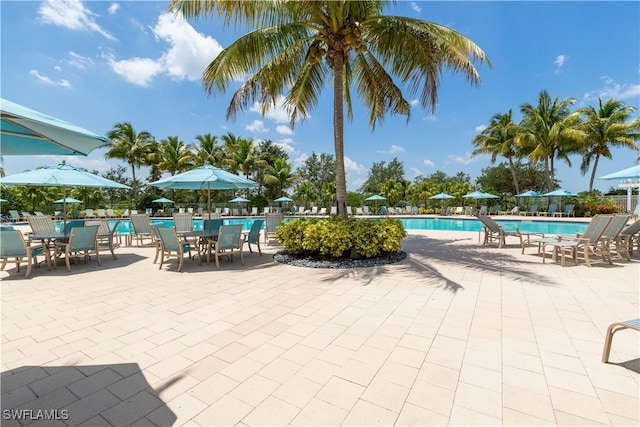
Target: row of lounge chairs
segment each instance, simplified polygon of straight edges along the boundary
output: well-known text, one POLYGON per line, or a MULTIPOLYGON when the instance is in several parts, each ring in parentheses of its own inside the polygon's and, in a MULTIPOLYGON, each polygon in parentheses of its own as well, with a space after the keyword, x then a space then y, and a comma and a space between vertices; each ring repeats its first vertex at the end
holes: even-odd
POLYGON ((567 254, 578 266, 578 256, 581 255, 586 265, 591 268, 590 255, 600 257, 607 263, 612 264, 612 253, 617 254, 618 258, 630 260, 635 246, 640 253, 640 219, 629 225, 630 214, 616 214, 614 215, 598 215, 594 216, 583 233, 578 235, 566 235, 546 236, 540 233, 526 233, 517 228, 509 230, 501 226, 492 218, 488 216, 478 216, 484 227, 484 245, 497 241, 499 249, 505 245, 507 237, 514 237, 519 239, 523 255, 527 244, 537 245, 539 254, 541 252, 545 263, 547 247, 550 249, 554 260, 560 257, 561 265, 565 267, 567 254))
POLYGON ((443 215, 466 215, 470 216, 475 215, 512 215, 535 216, 569 217, 575 217, 575 205, 571 204, 568 204, 564 206, 563 210, 558 211, 558 204, 549 204, 547 211, 540 211, 537 204, 532 205, 526 210, 521 210, 519 206, 515 206, 511 210, 501 211, 501 206, 498 204, 492 207, 485 205, 480 206, 477 210, 470 206, 463 207, 459 206, 454 208, 450 207, 445 208, 443 215))

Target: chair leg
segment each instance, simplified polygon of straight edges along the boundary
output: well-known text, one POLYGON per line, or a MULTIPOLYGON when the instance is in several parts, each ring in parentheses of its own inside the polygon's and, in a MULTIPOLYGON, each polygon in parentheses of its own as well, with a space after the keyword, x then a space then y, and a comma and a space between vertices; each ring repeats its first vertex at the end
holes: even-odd
POLYGON ((183 265, 184 255, 183 253, 177 253, 178 263, 179 261, 178 268, 178 272, 181 272, 182 270, 183 265))
POLYGON ((617 332, 621 330, 629 328, 628 326, 622 323, 613 323, 608 327, 605 339, 605 343, 603 351, 602 362, 604 363, 608 363, 613 336, 617 332))
POLYGON ((33 262, 31 255, 28 255, 27 258, 27 266, 25 274, 25 278, 27 278, 30 276, 33 262))

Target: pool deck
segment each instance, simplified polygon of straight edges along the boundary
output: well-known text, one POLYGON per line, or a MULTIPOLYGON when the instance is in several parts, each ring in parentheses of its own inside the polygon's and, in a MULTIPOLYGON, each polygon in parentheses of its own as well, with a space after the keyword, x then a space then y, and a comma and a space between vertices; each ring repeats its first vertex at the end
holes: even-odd
POLYGON ((15 419, 18 415, 34 420, 42 409, 59 421, 39 420, 28 425, 488 425, 640 425, 640 333, 628 330, 615 334, 609 364, 601 363, 606 328, 613 322, 640 317, 640 255, 636 252, 631 261, 614 260, 613 266, 596 259, 592 267, 544 263, 533 245, 522 255, 515 239, 507 239, 507 247, 481 246, 477 232, 424 231, 410 230, 403 246, 409 256, 398 264, 355 270, 308 269, 275 263, 271 256, 280 246, 263 246, 263 255, 245 253, 245 265, 223 261, 220 268, 185 259, 184 273, 177 273, 174 258, 159 271, 152 247, 119 247, 115 261, 108 252, 101 253, 101 267, 94 261, 49 271, 40 266, 28 280, 11 265, 0 274, 2 290, 2 426, 25 425, 15 419), (30 409, 7 418, 6 409, 30 409))

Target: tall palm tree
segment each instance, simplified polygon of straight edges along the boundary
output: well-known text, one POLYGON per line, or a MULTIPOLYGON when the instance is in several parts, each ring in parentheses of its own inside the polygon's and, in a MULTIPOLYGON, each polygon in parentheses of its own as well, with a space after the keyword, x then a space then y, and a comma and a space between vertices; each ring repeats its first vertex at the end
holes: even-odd
POLYGON ((463 73, 472 84, 479 84, 480 77, 472 62, 488 60, 483 51, 470 40, 454 30, 438 24, 407 17, 382 15, 383 9, 392 2, 381 0, 352 1, 342 0, 315 1, 260 1, 171 0, 170 10, 181 12, 187 19, 218 15, 226 26, 235 24, 250 28, 250 32, 233 42, 212 61, 203 73, 204 89, 210 94, 217 90, 223 92, 245 73, 250 78, 234 93, 226 115, 231 119, 256 101, 264 112, 276 105, 280 96, 286 94, 284 101, 292 128, 299 119, 304 119, 318 103, 322 89, 332 80, 334 105, 333 110, 334 145, 336 160, 336 195, 339 215, 346 218, 346 179, 344 161, 344 106, 348 118, 353 119, 352 93, 354 89, 369 110, 369 123, 372 129, 390 113, 410 116, 411 104, 403 97, 401 89, 396 83, 406 86, 411 95, 419 94, 419 100, 423 108, 434 111, 437 101, 437 93, 442 73, 446 70, 463 73))
POLYGON ((247 179, 250 175, 256 167, 265 167, 267 162, 257 157, 257 150, 252 141, 244 138, 238 138, 231 142, 225 141, 225 153, 226 157, 224 161, 230 168, 233 173, 238 173, 242 172, 247 179))
POLYGON ((161 140, 158 145, 157 158, 157 166, 163 171, 169 172, 172 176, 179 172, 185 171, 186 170, 193 166, 194 155, 186 144, 176 136, 170 136, 165 139, 161 140))
POLYGON ((275 187, 275 193, 278 197, 283 196, 283 190, 295 184, 300 178, 299 174, 296 172, 292 172, 292 165, 283 159, 276 159, 273 165, 266 166, 265 182, 275 187))
POLYGON ((194 146, 195 152, 195 161, 197 166, 209 165, 218 166, 222 163, 223 155, 222 149, 218 144, 218 136, 213 136, 209 133, 196 136, 195 138, 199 143, 199 145, 194 146))
POLYGON ((627 106, 621 101, 610 99, 603 104, 602 99, 598 98, 598 110, 593 105, 580 110, 585 117, 584 123, 585 127, 585 139, 580 170, 584 176, 588 170, 593 160, 593 165, 589 185, 589 191, 592 191, 599 159, 603 157, 612 158, 611 147, 625 147, 640 151, 635 142, 640 140, 640 119, 636 119, 630 122, 627 121, 636 110, 633 106, 627 106))
POLYGON ((579 111, 571 112, 570 108, 575 101, 574 97, 561 100, 557 97, 552 100, 547 91, 543 90, 539 95, 537 106, 525 104, 520 107, 523 117, 521 124, 523 128, 522 132, 516 136, 516 141, 523 151, 527 152, 531 161, 544 161, 547 191, 553 191, 555 184, 555 173, 554 162, 556 157, 565 161, 570 166, 569 154, 578 153, 583 134, 580 128, 580 115, 579 111))
POLYGON ((481 154, 490 154, 492 165, 496 162, 498 155, 507 159, 512 173, 516 194, 520 193, 517 177, 515 172, 514 159, 519 159, 522 155, 515 140, 516 135, 522 132, 522 128, 512 121, 512 109, 506 113, 495 115, 491 120, 490 125, 479 134, 472 139, 472 142, 477 148, 471 153, 475 156, 481 154))
POLYGON ((107 136, 110 140, 110 149, 106 152, 106 157, 110 159, 120 159, 126 161, 131 167, 133 180, 136 181, 136 169, 148 164, 149 155, 154 153, 157 145, 152 135, 146 131, 136 132, 130 122, 123 122, 115 125, 113 130, 109 131, 107 136))

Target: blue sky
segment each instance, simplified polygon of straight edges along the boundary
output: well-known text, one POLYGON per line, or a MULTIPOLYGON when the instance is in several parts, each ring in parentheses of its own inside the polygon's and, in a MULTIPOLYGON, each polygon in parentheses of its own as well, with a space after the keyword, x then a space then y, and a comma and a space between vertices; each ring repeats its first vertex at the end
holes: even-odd
MULTIPOLYGON (((167 13, 168 2, 38 1, 0 1, 1 27, 1 94, 4 98, 105 135, 116 123, 130 121, 137 131, 147 130, 159 140, 176 135, 186 143, 194 143, 196 135, 207 133, 220 136, 229 133, 256 140, 269 139, 285 147, 297 167, 312 152, 333 154, 331 91, 329 87, 308 120, 298 123, 292 132, 282 111, 272 111, 263 118, 255 108, 240 114, 234 122, 225 121, 225 111, 233 91, 208 98, 199 79, 205 66, 227 45, 242 33, 223 29, 213 19, 187 22, 167 13)), ((487 156, 471 157, 471 139, 488 124, 492 116, 512 109, 516 121, 520 119, 519 107, 526 103, 536 104, 540 90, 546 90, 553 96, 576 98, 574 106, 597 105, 597 97, 618 99, 636 108, 640 106, 640 2, 483 2, 418 2, 400 1, 385 13, 410 16, 450 26, 476 42, 490 58, 494 69, 478 64, 482 84, 472 88, 462 75, 443 75, 435 114, 427 114, 416 104, 408 124, 404 116, 389 116, 373 133, 367 125, 367 113, 357 105, 354 121, 345 125, 345 148, 348 188, 353 191, 361 185, 373 163, 396 157, 404 163, 407 179, 441 170, 451 176, 461 171, 468 173, 474 181, 482 169, 492 164, 487 156)), ((589 175, 579 174, 580 159, 574 156, 571 168, 559 161, 557 175, 563 187, 575 192, 587 190, 589 175)), ((48 156, 4 156, 2 163, 7 175, 43 165, 55 164, 64 158, 48 156)), ((628 149, 616 149, 612 160, 604 159, 598 168, 598 177, 633 165, 638 155, 628 149)), ((86 157, 67 157, 66 162, 102 172, 121 162, 105 159, 103 148, 86 157)), ((596 188, 606 190, 616 182, 596 180, 596 188)))

